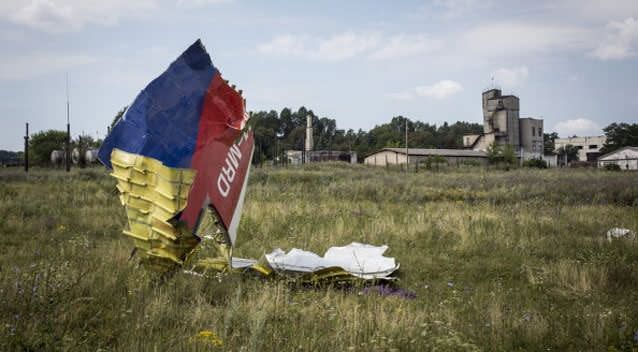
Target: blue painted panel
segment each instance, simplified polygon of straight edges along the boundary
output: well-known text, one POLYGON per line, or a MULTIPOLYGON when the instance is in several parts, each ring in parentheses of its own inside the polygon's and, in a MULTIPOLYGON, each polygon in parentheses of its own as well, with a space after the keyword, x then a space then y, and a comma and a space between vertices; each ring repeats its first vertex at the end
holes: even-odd
POLYGON ((201 42, 198 40, 175 60, 164 73, 155 79, 140 93, 121 119, 114 127, 106 138, 99 151, 98 158, 106 167, 111 168, 110 155, 114 147, 128 152, 155 158, 161 161, 167 166, 172 167, 189 168, 195 148, 201 111, 204 97, 211 81, 217 71, 201 42))

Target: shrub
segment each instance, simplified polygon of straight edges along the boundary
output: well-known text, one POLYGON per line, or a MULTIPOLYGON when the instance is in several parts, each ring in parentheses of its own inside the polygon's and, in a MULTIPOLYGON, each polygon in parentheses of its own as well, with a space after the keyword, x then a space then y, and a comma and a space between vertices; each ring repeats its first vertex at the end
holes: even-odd
POLYGON ((610 164, 605 164, 604 166, 604 170, 609 171, 621 171, 621 167, 617 164, 614 163, 610 164))
POLYGON ((525 167, 534 168, 544 169, 548 168, 548 163, 540 158, 533 158, 523 162, 523 166, 525 167))

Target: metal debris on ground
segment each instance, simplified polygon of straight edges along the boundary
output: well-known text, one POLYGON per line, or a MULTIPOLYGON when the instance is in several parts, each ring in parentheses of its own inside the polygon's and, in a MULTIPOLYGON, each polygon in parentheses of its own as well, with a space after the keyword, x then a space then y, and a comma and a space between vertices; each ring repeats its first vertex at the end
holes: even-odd
POLYGON ((197 40, 160 75, 144 88, 112 129, 98 152, 98 157, 116 179, 120 200, 126 211, 129 226, 122 233, 132 238, 143 264, 162 273, 181 269, 185 272, 205 276, 233 271, 253 271, 261 275, 284 274, 304 282, 363 280, 389 280, 399 266, 393 258, 382 256, 388 247, 355 243, 342 247, 332 247, 322 256, 295 248, 285 253, 280 248, 257 260, 232 257, 254 149, 254 135, 247 125, 249 116, 242 93, 221 76, 201 42, 197 40))
POLYGON ((630 239, 636 239, 636 233, 629 229, 623 228, 610 228, 612 229, 608 230, 606 234, 607 240, 611 242, 615 239, 625 238, 630 239))

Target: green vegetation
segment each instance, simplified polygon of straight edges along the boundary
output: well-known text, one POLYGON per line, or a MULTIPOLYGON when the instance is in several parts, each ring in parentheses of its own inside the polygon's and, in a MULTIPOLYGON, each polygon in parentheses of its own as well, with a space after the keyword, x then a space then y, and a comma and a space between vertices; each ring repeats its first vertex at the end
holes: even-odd
POLYGON ((526 167, 544 169, 548 168, 548 166, 547 162, 540 158, 531 158, 533 159, 526 160, 523 162, 523 166, 526 167))
MULTIPOLYGON (((66 132, 57 130, 47 130, 32 134, 29 141, 29 161, 30 165, 51 166, 51 154, 53 150, 64 150, 66 142, 66 132)), ((103 140, 96 140, 92 137, 88 135, 80 135, 71 141, 70 149, 79 148, 82 156, 86 150, 92 148, 98 148, 101 144, 103 140)), ((23 156, 23 152, 19 155, 23 156)))
POLYGON ((51 152, 54 150, 62 150, 66 142, 66 137, 67 135, 65 131, 51 130, 45 130, 47 131, 42 131, 32 134, 29 141, 29 163, 36 165, 49 165, 50 163, 51 152))
POLYGON ((615 164, 606 164, 604 165, 604 169, 608 171, 621 171, 621 169, 620 165, 613 163, 615 164))
POLYGON ((560 160, 566 160, 567 163, 578 160, 578 151, 577 147, 571 144, 567 144, 567 145, 559 147, 556 151, 557 155, 560 160))
POLYGON ((283 279, 266 281, 234 274, 211 280, 178 272, 165 282, 136 265, 130 240, 121 235, 126 217, 114 191, 115 182, 102 168, 74 170, 68 175, 62 171, 34 169, 27 178, 18 170, 0 170, 0 350, 143 351, 227 350, 232 351, 565 351, 569 350, 630 351, 638 346, 633 338, 638 328, 638 242, 621 240, 609 243, 604 235, 611 226, 638 230, 638 179, 634 174, 589 170, 553 170, 519 169, 507 172, 472 168, 452 168, 436 173, 421 170, 417 175, 359 165, 311 164, 301 168, 256 168, 252 173, 238 237, 237 256, 257 258, 275 248, 299 247, 321 253, 329 247, 357 241, 390 246, 389 254, 401 263, 399 286, 417 293, 414 301, 359 293, 361 289, 301 288, 283 279))
POLYGON ((603 129, 607 138, 606 142, 601 150, 602 154, 608 153, 626 146, 638 146, 638 123, 628 124, 630 123, 612 123, 603 129))
POLYGON ((497 142, 492 142, 487 148, 486 152, 488 160, 490 164, 503 164, 506 170, 516 165, 517 158, 516 153, 514 149, 511 145, 499 145, 495 143, 497 142))
POLYGON ((286 149, 300 150, 304 148, 306 125, 306 116, 311 115, 313 123, 313 138, 316 150, 333 150, 356 151, 361 160, 367 155, 385 147, 405 147, 405 129, 407 120, 408 133, 408 142, 411 148, 463 148, 462 136, 466 134, 476 134, 482 131, 483 127, 478 123, 458 122, 450 125, 446 122, 439 126, 419 121, 414 121, 402 116, 393 117, 389 123, 378 125, 369 131, 339 130, 334 119, 326 117, 319 117, 311 110, 301 107, 295 112, 288 108, 284 108, 279 114, 275 110, 253 112, 249 122, 255 132, 256 146, 254 161, 267 160, 272 160, 275 155, 280 155, 286 149))
POLYGON ((555 139, 559 138, 558 133, 554 132, 550 133, 545 133, 543 134, 544 140, 544 146, 543 151, 545 155, 553 154, 555 150, 555 139))

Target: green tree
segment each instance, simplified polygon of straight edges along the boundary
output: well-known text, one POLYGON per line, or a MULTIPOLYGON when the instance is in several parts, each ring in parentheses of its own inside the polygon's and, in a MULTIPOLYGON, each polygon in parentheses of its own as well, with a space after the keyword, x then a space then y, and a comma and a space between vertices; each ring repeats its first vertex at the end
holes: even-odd
POLYGON ((606 136, 606 142, 601 149, 601 153, 605 154, 626 146, 638 146, 638 123, 629 124, 627 123, 613 123, 603 129, 606 136))
POLYGON ((546 161, 545 161, 541 158, 533 158, 525 161, 523 164, 524 167, 533 168, 545 169, 548 168, 548 165, 546 161))
POLYGON ((555 132, 551 132, 553 133, 545 133, 543 134, 544 144, 544 154, 551 154, 554 152, 555 148, 555 140, 559 137, 557 133, 555 132))
POLYGON ((29 144, 29 158, 30 163, 42 165, 47 165, 50 161, 51 152, 54 150, 60 150, 64 149, 66 138, 66 131, 50 130, 41 131, 34 134, 30 137, 29 144))
POLYGON ((128 107, 129 106, 124 106, 122 109, 117 112, 110 126, 111 129, 116 125, 118 121, 122 118, 128 107))
POLYGON ((516 154, 514 149, 512 145, 508 144, 507 144, 502 148, 501 153, 502 159, 508 167, 515 165, 516 161, 516 154))
POLYGON ((489 144, 486 150, 487 155, 489 163, 491 164, 495 164, 499 162, 502 158, 501 151, 501 147, 495 142, 491 142, 493 143, 489 144))
POLYGON ((425 161, 426 169, 430 169, 434 168, 437 172, 440 168, 440 165, 447 165, 447 161, 446 160, 443 156, 439 155, 431 155, 427 157, 425 161))
POLYGON ((556 150, 557 153, 559 157, 559 160, 565 161, 569 163, 570 162, 578 160, 578 148, 570 144, 566 144, 568 145, 562 146, 556 150))

